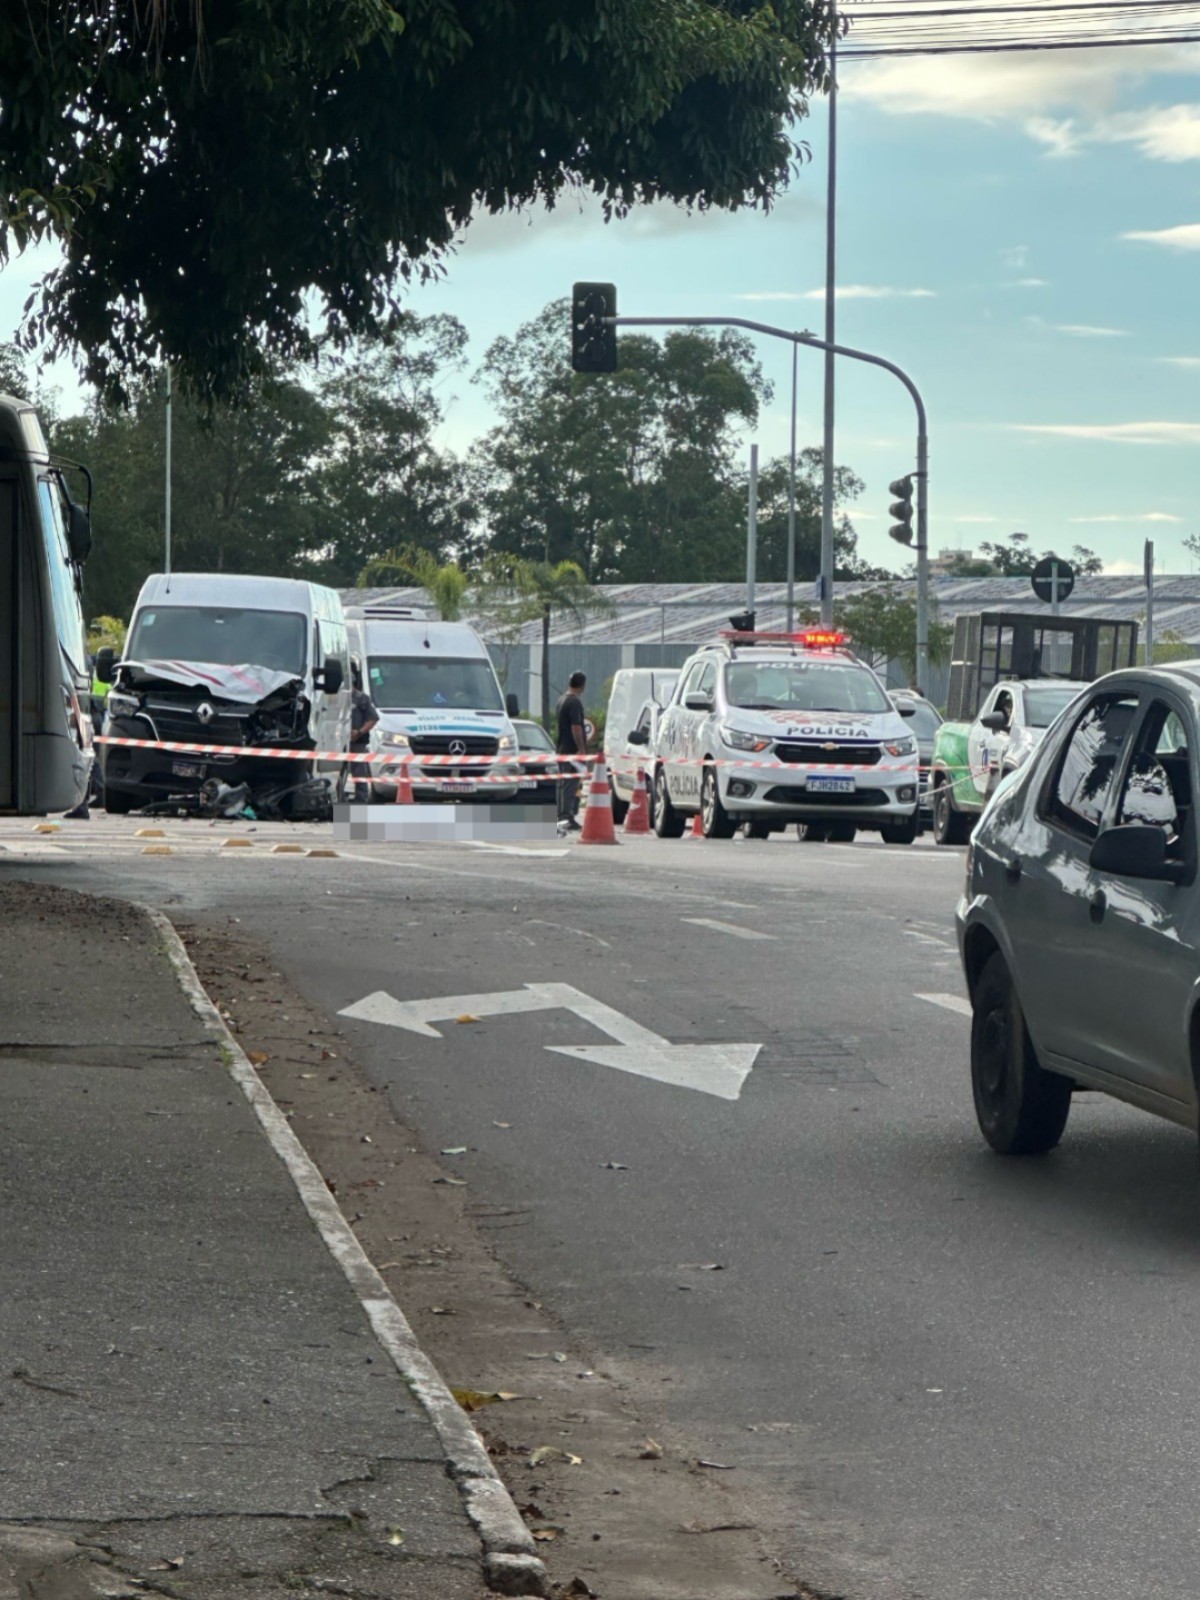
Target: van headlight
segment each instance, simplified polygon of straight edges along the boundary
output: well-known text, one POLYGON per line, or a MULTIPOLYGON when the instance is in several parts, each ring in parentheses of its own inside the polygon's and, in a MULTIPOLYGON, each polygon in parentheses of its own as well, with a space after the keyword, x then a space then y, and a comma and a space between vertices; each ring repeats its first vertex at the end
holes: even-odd
POLYGON ((721 730, 721 735, 725 744, 734 749, 752 752, 759 752, 769 747, 771 740, 758 735, 723 726, 721 730))
POLYGON ((400 732, 382 732, 379 739, 380 747, 407 750, 411 748, 409 736, 400 732))
POLYGON ((498 737, 498 750, 502 751, 511 750, 515 747, 515 738, 511 735, 503 734, 498 737))
POLYGON ((111 690, 106 698, 106 711, 110 716, 126 719, 134 718, 140 715, 141 709, 140 703, 136 697, 111 690))

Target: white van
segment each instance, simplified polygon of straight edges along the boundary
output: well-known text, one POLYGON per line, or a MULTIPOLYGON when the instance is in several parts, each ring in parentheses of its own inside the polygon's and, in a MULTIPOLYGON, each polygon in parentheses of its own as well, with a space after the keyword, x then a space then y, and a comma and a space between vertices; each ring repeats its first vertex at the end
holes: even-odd
MULTIPOLYGON (((468 624, 427 618, 409 607, 347 607, 352 652, 361 664, 365 689, 381 718, 371 736, 371 751, 404 757, 416 799, 424 801, 475 796, 487 801, 507 800, 518 796, 517 742, 511 719, 519 710, 515 695, 504 696, 484 642, 468 624), (425 767, 419 757, 441 757, 425 767)), ((372 793, 380 799, 394 799, 399 766, 385 762, 372 764, 372 793)))
POLYGON ((679 676, 677 668, 632 668, 618 670, 612 681, 612 688, 605 715, 604 734, 604 755, 613 792, 613 821, 622 822, 633 794, 638 768, 646 766, 646 754, 628 742, 628 733, 637 726, 640 714, 649 700, 664 706, 669 700, 679 676))
MULTIPOLYGON (((181 573, 151 576, 144 583, 133 613, 121 661, 113 664, 110 652, 99 652, 96 671, 110 682, 105 729, 112 736, 216 746, 283 747, 332 752, 348 750, 352 699, 348 633, 339 596, 333 590, 299 580, 239 575, 181 573)), ((100 745, 106 810, 120 814, 166 796, 198 793, 208 780, 275 791, 306 783, 314 765, 303 761, 100 745)), ((344 794, 347 776, 345 762, 316 762, 336 794, 344 794)), ((306 811, 321 798, 313 793, 284 810, 306 811)))

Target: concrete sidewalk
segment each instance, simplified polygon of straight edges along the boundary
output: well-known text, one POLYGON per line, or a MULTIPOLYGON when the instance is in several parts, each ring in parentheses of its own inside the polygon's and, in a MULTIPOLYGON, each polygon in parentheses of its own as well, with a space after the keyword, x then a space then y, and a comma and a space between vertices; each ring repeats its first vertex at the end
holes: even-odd
POLYGON ((469 1457, 473 1436, 450 1401, 439 1419, 437 1381, 404 1377, 372 1327, 405 1326, 396 1309, 362 1292, 372 1274, 335 1261, 204 1021, 189 1001, 157 927, 135 907, 0 879, 0 1597, 162 1594, 194 1600, 260 1600, 306 1590, 394 1600, 478 1600, 492 1586, 537 1593, 539 1565, 520 1552, 519 1521, 480 1450, 466 1494, 456 1448, 469 1457))

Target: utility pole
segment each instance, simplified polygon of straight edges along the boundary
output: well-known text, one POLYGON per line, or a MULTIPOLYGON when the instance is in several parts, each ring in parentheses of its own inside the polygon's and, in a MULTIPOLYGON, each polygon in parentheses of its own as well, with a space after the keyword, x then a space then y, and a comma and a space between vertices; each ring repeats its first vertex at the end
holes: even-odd
POLYGON ((820 553, 821 621, 824 628, 831 628, 833 619, 835 400, 836 282, 837 122, 837 40, 839 21, 836 0, 828 0, 828 16, 830 21, 827 172, 824 395, 821 536, 820 553))
POLYGON ((794 627, 794 605, 796 538, 796 475, 797 453, 797 348, 793 344, 789 484, 788 523, 786 577, 786 631, 790 633, 794 627))
POLYGON ((1144 547, 1144 572, 1147 596, 1145 627, 1145 665, 1150 666, 1154 665, 1154 543, 1146 539, 1144 547))
POLYGON ((167 577, 171 575, 172 487, 172 390, 170 366, 168 362, 165 371, 165 508, 164 531, 164 572, 167 577))
POLYGON ((753 615, 755 611, 756 593, 758 489, 759 455, 758 444, 752 444, 750 448, 750 466, 746 564, 746 611, 753 615))

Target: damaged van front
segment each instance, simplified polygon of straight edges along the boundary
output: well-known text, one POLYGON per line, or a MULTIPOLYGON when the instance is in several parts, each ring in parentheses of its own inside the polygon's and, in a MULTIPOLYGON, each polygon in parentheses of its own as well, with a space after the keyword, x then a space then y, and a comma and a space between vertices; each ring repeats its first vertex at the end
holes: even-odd
POLYGON ((262 814, 313 815, 327 809, 331 795, 345 787, 345 763, 328 758, 349 747, 350 677, 345 623, 336 593, 295 580, 182 574, 148 579, 134 612, 123 659, 112 667, 101 759, 107 810, 120 814, 158 801, 204 799, 245 787, 247 802, 262 814))

